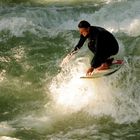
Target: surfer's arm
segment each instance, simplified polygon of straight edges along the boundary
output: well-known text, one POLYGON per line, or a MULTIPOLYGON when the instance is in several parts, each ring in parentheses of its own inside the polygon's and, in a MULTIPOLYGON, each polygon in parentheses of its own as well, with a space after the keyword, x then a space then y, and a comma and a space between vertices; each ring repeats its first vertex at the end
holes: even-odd
POLYGON ((81 34, 80 39, 78 43, 74 48, 69 54, 70 55, 72 55, 78 52, 78 51, 83 45, 87 38, 82 35, 81 34))
POLYGON ((95 54, 91 62, 91 66, 87 71, 86 75, 89 76, 87 75, 92 75, 92 74, 94 70, 95 69, 100 66, 101 62, 100 64, 100 60, 97 54, 95 54))
POLYGON ((86 39, 86 37, 85 37, 82 35, 81 34, 79 42, 77 44, 74 48, 66 57, 68 57, 72 56, 78 52, 79 50, 83 45, 86 39))
POLYGON ((87 38, 81 35, 80 38, 80 39, 78 43, 74 48, 63 60, 60 65, 61 67, 67 63, 68 63, 70 59, 71 59, 73 55, 77 53, 78 51, 83 45, 86 39, 87 38))

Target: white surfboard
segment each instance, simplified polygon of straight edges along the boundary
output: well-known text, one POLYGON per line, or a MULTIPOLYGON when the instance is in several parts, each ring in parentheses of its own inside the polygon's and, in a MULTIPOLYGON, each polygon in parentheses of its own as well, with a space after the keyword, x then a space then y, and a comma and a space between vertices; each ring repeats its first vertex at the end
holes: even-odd
POLYGON ((119 70, 124 63, 124 61, 122 60, 114 60, 112 63, 112 64, 109 69, 105 70, 101 70, 93 72, 93 74, 89 76, 82 76, 79 78, 86 79, 99 78, 104 76, 108 76, 114 73, 119 70))

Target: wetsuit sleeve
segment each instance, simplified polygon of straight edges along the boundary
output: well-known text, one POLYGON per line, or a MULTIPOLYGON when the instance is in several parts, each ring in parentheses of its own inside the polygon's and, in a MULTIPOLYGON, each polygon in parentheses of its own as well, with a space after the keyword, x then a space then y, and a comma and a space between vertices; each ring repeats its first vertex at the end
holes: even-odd
POLYGON ((70 54, 74 54, 73 53, 78 51, 83 45, 87 38, 82 35, 81 34, 80 39, 78 43, 75 47, 71 52, 70 54))
POLYGON ((99 36, 99 34, 96 40, 95 46, 96 50, 94 54, 94 56, 91 62, 91 67, 95 68, 99 67, 102 63, 102 59, 100 59, 104 57, 101 52, 103 51, 101 48, 101 43, 99 42, 103 42, 102 41, 99 36))

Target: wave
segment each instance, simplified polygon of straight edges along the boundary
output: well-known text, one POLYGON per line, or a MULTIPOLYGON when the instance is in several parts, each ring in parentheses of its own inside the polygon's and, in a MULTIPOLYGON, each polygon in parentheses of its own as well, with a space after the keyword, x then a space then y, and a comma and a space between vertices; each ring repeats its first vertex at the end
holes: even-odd
POLYGON ((113 2, 101 7, 94 5, 94 3, 90 5, 86 5, 84 8, 75 6, 76 7, 68 6, 65 7, 61 6, 49 6, 46 8, 39 7, 31 8, 30 6, 26 8, 25 6, 18 6, 23 9, 19 11, 19 7, 11 8, 2 8, 1 13, 2 13, 8 10, 9 12, 11 9, 11 13, 6 13, 1 16, 0 31, 5 30, 10 30, 11 33, 17 36, 18 36, 22 35, 25 31, 29 31, 35 34, 39 34, 40 32, 44 33, 44 31, 49 32, 48 34, 54 30, 56 31, 56 30, 60 32, 62 30, 77 30, 77 25, 80 20, 85 19, 89 21, 92 25, 96 25, 101 26, 106 28, 110 31, 115 33, 116 32, 122 32, 127 33, 127 34, 132 36, 136 36, 140 35, 140 34, 139 30, 137 30, 140 26, 140 19, 139 12, 140 14, 139 8, 140 2, 138 1, 119 1, 117 2, 113 2), (16 14, 17 12, 15 11, 18 11, 18 15, 16 14), (111 12, 112 14, 109 13, 111 12))
MULTIPOLYGON (((95 134, 100 135, 98 127, 104 128, 102 122, 106 123, 106 119, 108 119, 117 125, 122 124, 138 123, 140 116, 140 104, 139 87, 140 79, 139 75, 140 61, 139 53, 140 33, 139 26, 140 28, 140 2, 137 0, 107 0, 87 2, 81 1, 72 1, 59 3, 51 4, 45 5, 45 1, 40 0, 35 3, 44 3, 44 6, 40 5, 33 6, 29 4, 15 4, 15 6, 6 5, 0 7, 0 72, 0 85, 0 99, 5 102, 0 102, 3 108, 0 113, 2 116, 2 121, 5 120, 6 124, 1 122, 0 127, 0 134, 3 139, 13 139, 10 136, 20 135, 22 139, 24 133, 33 135, 35 131, 38 139, 43 135, 48 135, 48 138, 67 138, 81 132, 86 135, 90 135, 87 133, 92 133, 94 128, 98 129, 95 134), (85 73, 89 65, 92 54, 87 50, 86 43, 68 65, 61 69, 60 69, 59 65, 65 55, 72 49, 79 39, 79 35, 77 25, 81 19, 87 20, 93 25, 101 26, 107 29, 115 35, 120 45, 120 51, 118 57, 125 60, 125 64, 121 69, 109 77, 86 81, 79 79, 79 77, 85 73), (75 123, 82 128, 74 129, 75 123), (65 127, 69 131, 63 136, 65 127), (99 121, 97 124, 94 122, 99 121)), ((80 139, 82 137, 79 133, 80 139)))

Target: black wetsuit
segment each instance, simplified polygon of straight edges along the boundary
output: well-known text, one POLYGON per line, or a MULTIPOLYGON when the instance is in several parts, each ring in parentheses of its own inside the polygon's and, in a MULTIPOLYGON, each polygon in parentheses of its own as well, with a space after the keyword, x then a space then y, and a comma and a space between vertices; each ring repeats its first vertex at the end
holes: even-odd
POLYGON ((80 37, 80 39, 78 43, 75 47, 73 51, 76 51, 81 48, 86 40, 87 38, 88 40, 88 47, 94 54, 94 56, 91 62, 91 67, 95 68, 99 67, 102 63, 106 62, 106 61, 109 57, 118 53, 119 47, 117 41, 113 35, 109 32, 103 28, 94 26, 90 26, 90 31, 88 35, 89 36, 84 37, 82 34, 80 37))

